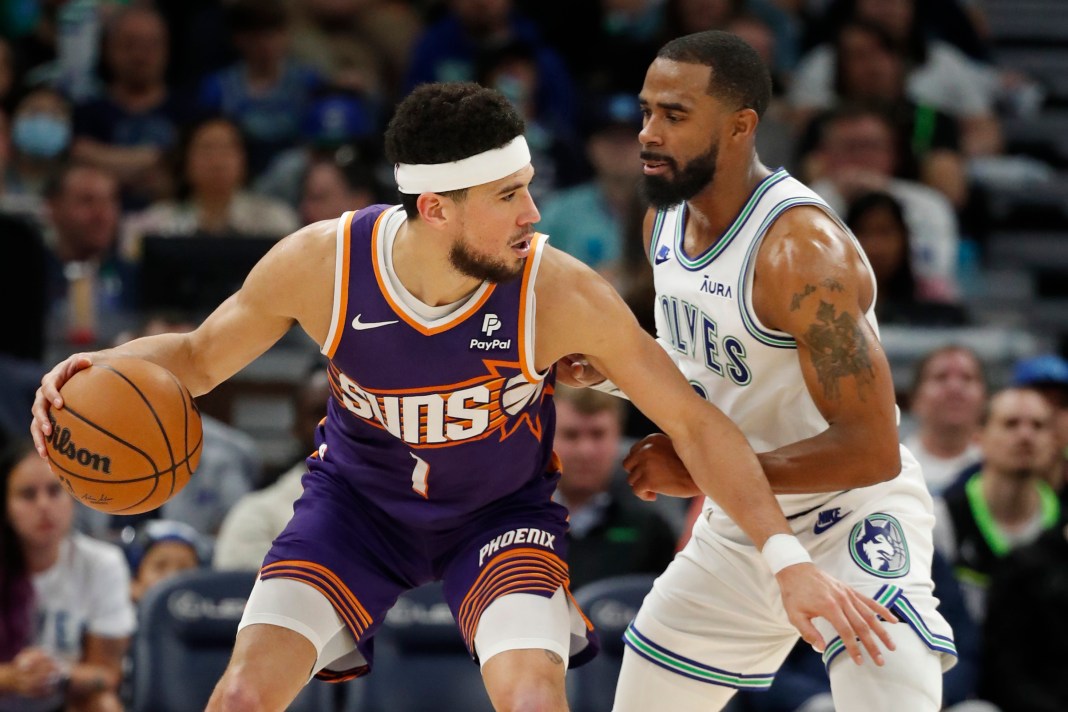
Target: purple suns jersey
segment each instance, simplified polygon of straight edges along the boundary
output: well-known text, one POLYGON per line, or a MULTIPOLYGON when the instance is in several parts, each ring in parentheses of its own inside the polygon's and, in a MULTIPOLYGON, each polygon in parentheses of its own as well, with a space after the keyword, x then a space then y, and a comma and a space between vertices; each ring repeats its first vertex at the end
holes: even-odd
POLYGON ((534 240, 521 277, 503 284, 485 283, 449 315, 429 321, 406 306, 388 272, 387 238, 405 218, 401 206, 375 205, 339 219, 332 327, 321 351, 329 358, 332 393, 327 419, 319 431, 319 450, 308 462, 312 477, 321 473, 334 476, 396 519, 410 526, 431 529, 454 527, 472 513, 516 491, 536 478, 555 477, 560 469, 551 449, 555 418, 551 395, 555 372, 536 374, 533 359, 534 284, 546 238, 539 234, 534 240))

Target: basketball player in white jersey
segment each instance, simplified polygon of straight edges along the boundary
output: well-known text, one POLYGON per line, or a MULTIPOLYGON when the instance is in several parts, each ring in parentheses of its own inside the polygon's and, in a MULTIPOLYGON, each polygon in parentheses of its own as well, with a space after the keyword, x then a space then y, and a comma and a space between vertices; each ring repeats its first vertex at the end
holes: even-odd
MULTIPOLYGON (((780 169, 772 172, 759 161, 754 148, 755 131, 770 97, 770 80, 758 54, 743 41, 729 33, 703 32, 675 39, 663 47, 648 70, 640 98, 645 119, 640 135, 645 191, 651 207, 645 223, 646 248, 655 273, 657 337, 693 386, 737 423, 757 453, 767 476, 798 540, 817 565, 888 606, 905 623, 889 627, 895 649, 885 654, 885 665, 854 664, 823 620, 816 621, 827 645, 809 636, 828 666, 836 709, 935 711, 941 706, 941 675, 956 660, 951 630, 938 612, 931 577, 933 506, 914 458, 899 446, 891 375, 873 314, 875 286, 871 268, 848 228, 815 193, 780 169)), ((754 546, 715 502, 708 498, 687 545, 656 582, 625 637, 627 648, 616 694, 615 712, 719 710, 738 689, 765 690, 797 639, 767 566, 754 546)), ((637 444, 625 463, 639 497, 700 495, 712 473, 686 472, 665 435, 653 435, 637 444)), ((594 384, 601 376, 576 366, 571 379, 594 384)))

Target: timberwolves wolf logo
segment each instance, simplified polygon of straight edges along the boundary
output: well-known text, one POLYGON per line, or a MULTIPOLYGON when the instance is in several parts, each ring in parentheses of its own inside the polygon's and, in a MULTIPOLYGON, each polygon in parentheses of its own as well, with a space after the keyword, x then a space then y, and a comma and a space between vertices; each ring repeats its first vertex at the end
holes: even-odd
POLYGON ((874 575, 886 578, 900 577, 908 573, 910 566, 909 554, 900 523, 893 517, 886 514, 878 513, 870 515, 854 527, 850 536, 850 549, 853 560, 864 570, 874 575))

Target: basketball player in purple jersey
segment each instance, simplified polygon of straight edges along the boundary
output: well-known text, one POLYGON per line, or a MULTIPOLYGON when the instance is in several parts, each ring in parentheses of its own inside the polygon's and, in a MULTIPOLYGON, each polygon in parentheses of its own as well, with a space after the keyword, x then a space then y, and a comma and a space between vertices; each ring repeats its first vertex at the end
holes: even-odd
MULTIPOLYGON (((549 246, 533 227, 540 217, 528 191, 533 174, 522 121, 502 94, 469 83, 422 85, 398 106, 386 134, 387 155, 395 165, 402 206, 377 205, 309 226, 282 240, 254 267, 241 288, 191 332, 142 338, 106 352, 73 355, 45 374, 33 408, 32 434, 43 457, 51 407, 63 407, 58 389, 79 369, 117 355, 144 357, 170 369, 196 396, 206 393, 258 357, 298 323, 328 356, 333 392, 292 520, 270 549, 247 605, 229 665, 209 702, 209 710, 283 710, 313 675, 338 681, 370 671, 373 633, 401 592, 438 579, 496 709, 565 710, 565 668, 594 654, 592 631, 568 594, 565 510, 550 499, 561 471, 552 450, 554 364, 568 353, 584 353, 673 439, 684 462, 756 543, 789 540, 789 529, 754 455, 737 428, 695 393, 609 285, 584 265, 549 246)), ((816 636, 811 618, 829 619, 855 655, 889 636, 875 616, 894 621, 888 610, 817 570, 798 549, 767 547, 791 621, 807 636, 816 636)))

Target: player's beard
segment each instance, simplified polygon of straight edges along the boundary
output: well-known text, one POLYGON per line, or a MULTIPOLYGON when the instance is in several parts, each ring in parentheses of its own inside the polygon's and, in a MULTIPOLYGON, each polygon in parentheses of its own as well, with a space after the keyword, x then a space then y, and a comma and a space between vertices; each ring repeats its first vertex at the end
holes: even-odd
POLYGON ((641 155, 642 160, 662 162, 669 166, 671 173, 667 176, 643 176, 642 185, 642 193, 649 204, 658 209, 665 209, 676 205, 695 196, 712 183, 714 179, 718 154, 718 144, 713 144, 707 152, 693 159, 680 169, 673 158, 643 151, 641 155))
POLYGON ((525 264, 525 260, 518 260, 511 264, 501 259, 495 259, 476 254, 467 246, 466 241, 461 239, 455 242, 448 253, 451 265, 462 274, 483 281, 488 281, 494 283, 504 283, 517 278, 522 274, 525 264))

